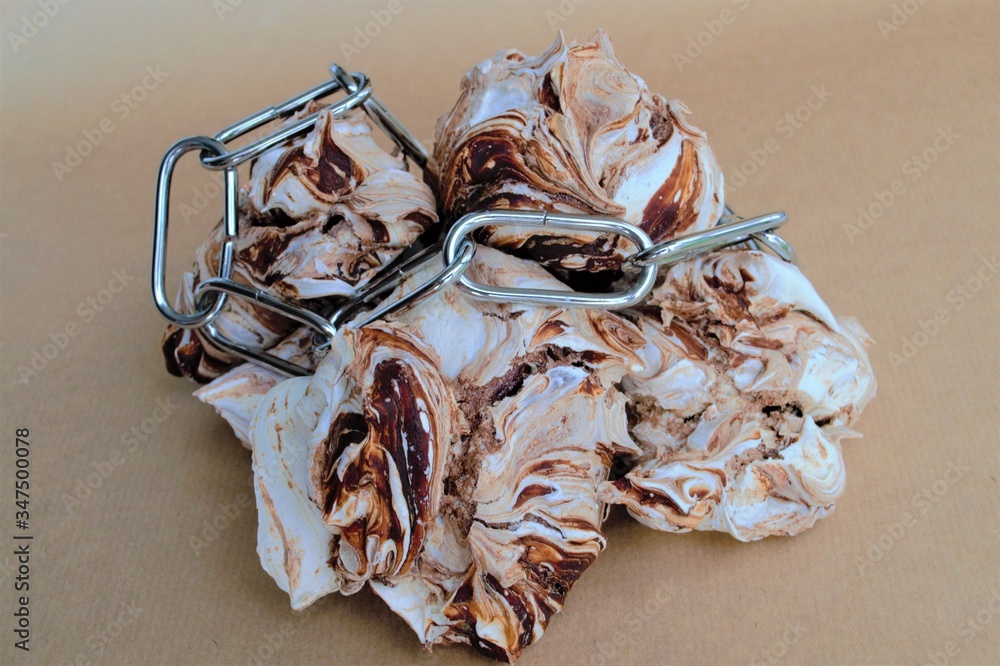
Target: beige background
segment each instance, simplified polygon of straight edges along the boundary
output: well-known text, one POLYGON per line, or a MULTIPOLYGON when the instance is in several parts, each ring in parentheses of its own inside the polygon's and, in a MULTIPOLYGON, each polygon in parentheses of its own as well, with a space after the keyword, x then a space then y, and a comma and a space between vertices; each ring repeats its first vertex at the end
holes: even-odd
MULTIPOLYGON (((570 596, 568 606, 522 663, 1000 663, 1000 567, 998 563, 998 370, 999 278, 984 260, 998 257, 1000 176, 1000 10, 997 2, 900 1, 893 26, 893 4, 878 2, 725 2, 492 4, 408 2, 366 47, 346 58, 341 46, 389 3, 93 2, 76 0, 64 6, 29 39, 11 40, 40 9, 36 1, 0 4, 0 170, 0 259, 3 452, 0 456, 0 602, 3 663, 348 663, 487 663, 467 648, 422 652, 410 631, 370 593, 330 598, 298 617, 256 561, 249 457, 212 410, 189 396, 192 386, 165 373, 158 347, 163 324, 151 304, 147 280, 154 178, 163 150, 178 137, 214 132, 236 118, 320 82, 332 60, 369 73, 382 100, 420 137, 430 137, 435 118, 451 106, 463 71, 506 46, 537 54, 552 41, 555 26, 580 39, 603 25, 625 64, 658 91, 688 103, 696 125, 708 131, 731 184, 746 179, 728 198, 741 213, 788 210, 788 233, 808 274, 837 313, 857 315, 879 343, 871 352, 881 388, 861 423, 865 439, 846 443, 849 486, 834 515, 800 537, 744 544, 717 534, 657 534, 615 513, 607 527, 610 546, 570 596), (11 648, 14 429, 19 426, 31 428, 32 638, 30 656, 11 648), (52 166, 103 121, 114 129, 60 181, 52 166), (67 345, 35 375, 21 379, 18 369, 70 323, 78 327, 67 345), (850 237, 848 226, 898 179, 896 199, 862 234, 850 237), (153 416, 159 399, 177 407, 147 440, 130 447, 123 435, 153 416), (166 74, 124 118, 120 97, 141 84, 148 65, 166 74), (777 123, 809 100, 813 86, 831 95, 792 131, 777 123), (85 300, 100 297, 116 270, 133 279, 97 313, 85 300), (85 500, 66 504, 101 467, 110 472, 85 500), (191 541, 213 519, 225 528, 195 551, 191 541), (675 59, 691 38, 706 44, 690 63, 675 59), (745 160, 766 143, 773 150, 758 168, 745 160), (943 323, 927 337, 919 331, 941 311, 943 323), (911 158, 925 153, 934 163, 916 173, 911 158), (904 338, 921 344, 903 364, 904 338), (951 291, 970 279, 975 295, 951 291)), ((185 221, 179 207, 205 205, 196 195, 215 181, 187 157, 176 175, 170 290, 221 209, 218 195, 185 221)))

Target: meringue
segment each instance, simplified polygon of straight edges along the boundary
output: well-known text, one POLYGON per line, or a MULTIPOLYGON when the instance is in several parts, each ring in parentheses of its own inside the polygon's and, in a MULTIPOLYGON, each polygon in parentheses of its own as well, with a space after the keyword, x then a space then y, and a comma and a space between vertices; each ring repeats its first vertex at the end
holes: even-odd
MULTIPOLYGON (((373 139, 371 124, 361 110, 339 118, 324 110, 310 133, 261 154, 252 165, 249 182, 241 187, 239 205, 240 224, 232 280, 265 291, 284 300, 315 309, 354 293, 438 220, 432 190, 415 174, 408 172, 404 160, 386 153, 373 139)), ((233 341, 257 349, 271 349, 298 325, 245 299, 230 297, 222 313, 214 320, 219 331, 233 341)), ((205 342, 200 332, 170 326, 164 335, 163 348, 169 372, 205 383, 229 370, 237 359, 205 342)), ((217 275, 217 264, 224 236, 221 223, 198 249, 195 269, 184 275, 177 302, 182 311, 194 312, 194 292, 203 276, 217 275)), ((290 122, 317 110, 314 104, 301 111, 290 122)))
MULTIPOLYGON (((602 529, 609 505, 620 504, 640 523, 666 532, 721 531, 743 541, 800 533, 832 512, 846 482, 842 445, 877 388, 867 353, 871 340, 855 320, 836 317, 798 268, 758 251, 722 250, 665 268, 648 302, 625 313, 479 302, 452 286, 413 307, 365 326, 342 325, 323 357, 314 349, 311 332, 245 303, 232 303, 217 321, 223 333, 315 371, 314 376, 289 379, 201 346, 197 333, 169 330, 164 346, 172 369, 207 383, 195 395, 217 409, 252 453, 261 566, 300 610, 331 593, 353 594, 367 585, 408 624, 423 645, 466 643, 492 658, 511 662, 540 638, 578 580, 607 544, 602 529)), ((561 35, 544 55, 531 59, 507 49, 466 74, 458 103, 438 122, 434 155, 441 218, 449 223, 469 212, 493 207, 615 216, 642 228, 656 241, 714 226, 724 214, 723 177, 704 134, 686 122, 686 107, 650 92, 643 81, 623 68, 603 31, 583 45, 567 45, 561 35)), ((313 308, 351 294, 438 220, 430 190, 372 142, 367 121, 357 114, 344 120, 324 119, 310 136, 260 156, 240 201, 245 221, 234 279, 313 308)), ((480 246, 467 275, 488 285, 567 291, 576 272, 617 271, 632 248, 623 238, 543 229, 486 227, 474 235, 480 246)), ((186 278, 178 299, 188 307, 200 276, 209 274, 221 237, 218 229, 186 278)), ((433 261, 402 282, 387 300, 401 299, 440 268, 433 261)))
POLYGON ((875 393, 876 383, 865 348, 872 342, 854 319, 836 319, 798 268, 764 253, 732 250, 714 253, 673 266, 648 301, 659 313, 646 312, 639 324, 649 343, 642 352, 646 368, 625 378, 623 388, 630 401, 631 434, 643 450, 623 477, 601 484, 600 497, 611 504, 623 504, 632 516, 647 526, 666 531, 712 530, 726 532, 743 541, 800 533, 831 512, 846 483, 841 440, 860 436, 850 428, 875 393))
MULTIPOLYGON (((568 591, 606 545, 600 526, 604 507, 596 495, 616 456, 641 453, 627 431, 625 398, 615 386, 626 374, 642 367, 638 351, 645 342, 637 327, 614 313, 490 304, 474 301, 452 288, 389 320, 340 331, 313 377, 282 381, 261 400, 248 430, 254 453, 255 486, 261 519, 258 550, 265 568, 300 609, 328 592, 354 593, 366 583, 408 622, 423 644, 466 643, 495 658, 510 662, 542 635, 551 616, 562 608, 568 591)), ((482 247, 469 271, 476 280, 491 284, 567 289, 537 265, 482 247)), ((420 272, 389 298, 396 298, 434 272, 433 266, 420 272)))
MULTIPOLYGON (((599 31, 587 43, 567 45, 561 33, 546 53, 532 59, 511 48, 469 70, 462 81, 460 96, 453 109, 437 122, 434 155, 440 170, 440 210, 447 223, 469 212, 493 208, 520 209, 605 215, 620 218, 644 229, 654 241, 714 226, 724 213, 723 177, 705 134, 686 121, 687 107, 650 92, 643 80, 624 69, 604 31, 599 31)), ((548 265, 570 270, 604 271, 617 269, 632 246, 622 238, 511 227, 488 227, 477 232, 477 240, 548 265)))

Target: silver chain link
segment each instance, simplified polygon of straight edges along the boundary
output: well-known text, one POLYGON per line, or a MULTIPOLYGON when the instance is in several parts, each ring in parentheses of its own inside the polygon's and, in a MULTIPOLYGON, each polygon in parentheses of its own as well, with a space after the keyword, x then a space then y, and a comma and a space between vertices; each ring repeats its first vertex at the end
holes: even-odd
MULTIPOLYGON (((618 219, 593 215, 565 214, 519 210, 488 210, 466 214, 451 227, 444 243, 443 254, 445 261, 450 263, 456 255, 460 244, 476 229, 488 226, 512 226, 532 228, 563 229, 593 233, 612 233, 627 238, 643 252, 655 247, 650 237, 639 227, 618 219)), ((574 291, 497 287, 474 282, 465 276, 459 277, 458 286, 474 299, 502 303, 519 303, 567 308, 621 309, 634 306, 643 301, 652 289, 656 280, 657 266, 651 263, 640 268, 640 274, 634 285, 626 291, 606 293, 590 293, 574 291)))
POLYGON ((734 214, 727 217, 722 224, 704 231, 680 236, 660 243, 652 247, 638 251, 627 259, 626 263, 639 267, 654 265, 667 266, 702 254, 747 241, 754 240, 766 245, 788 261, 794 261, 794 255, 782 256, 782 252, 791 248, 782 240, 780 245, 775 242, 781 239, 773 232, 787 221, 787 214, 779 212, 748 219, 735 218, 734 214), (772 248, 772 241, 776 244, 780 249, 772 248))
POLYGON ((356 108, 363 108, 374 123, 391 137, 407 158, 423 168, 429 161, 429 154, 373 94, 370 80, 362 73, 349 74, 337 65, 331 65, 331 79, 277 105, 265 108, 223 129, 213 137, 195 136, 184 138, 169 148, 161 164, 157 182, 152 261, 152 288, 154 303, 163 316, 171 323, 182 328, 200 329, 208 343, 238 357, 267 365, 286 374, 308 374, 308 370, 279 358, 265 351, 248 347, 227 338, 214 323, 230 296, 251 299, 258 305, 310 326, 323 336, 331 338, 336 329, 329 321, 306 308, 282 301, 263 291, 253 289, 231 279, 238 231, 238 166, 313 129, 323 112, 340 118, 356 108), (170 191, 173 171, 182 155, 199 149, 201 165, 206 169, 224 171, 224 234, 217 276, 209 276, 200 283, 195 295, 195 313, 179 313, 172 305, 166 290, 166 276, 170 191), (240 148, 230 151, 226 144, 270 123, 288 118, 309 105, 339 91, 347 92, 345 97, 240 148))
POLYGON ((484 301, 570 308, 618 309, 632 307, 644 301, 654 286, 659 267, 674 264, 714 250, 739 244, 762 245, 787 262, 798 263, 790 245, 774 232, 787 221, 783 212, 746 219, 739 218, 726 206, 726 215, 716 227, 655 244, 645 231, 623 220, 593 215, 552 213, 541 211, 488 210, 469 213, 453 224, 443 242, 393 263, 330 314, 321 314, 231 280, 237 236, 238 166, 313 129, 321 112, 340 117, 360 107, 397 145, 406 158, 426 170, 431 157, 417 140, 372 93, 372 83, 364 73, 348 73, 336 64, 330 66, 331 79, 281 103, 256 112, 218 132, 214 137, 194 136, 180 140, 168 149, 160 166, 157 183, 152 264, 152 292, 157 309, 171 323, 182 328, 200 329, 207 342, 223 351, 290 376, 308 376, 312 371, 268 352, 235 342, 220 332, 215 321, 230 297, 244 298, 313 329, 316 352, 325 350, 339 329, 366 307, 375 306, 367 315, 348 324, 359 328, 411 307, 452 284, 471 297, 484 301), (623 291, 600 293, 502 287, 477 283, 465 275, 477 249, 470 233, 485 226, 511 226, 614 234, 628 239, 637 249, 625 259, 622 267, 626 275, 636 275, 633 286, 623 291), (198 149, 203 167, 224 172, 223 238, 218 275, 205 277, 195 290, 193 314, 175 311, 165 292, 170 187, 173 170, 182 155, 198 149), (346 97, 231 152, 226 144, 272 122, 288 118, 310 104, 342 90, 346 97), (435 258, 444 265, 433 277, 396 300, 374 304, 435 258))

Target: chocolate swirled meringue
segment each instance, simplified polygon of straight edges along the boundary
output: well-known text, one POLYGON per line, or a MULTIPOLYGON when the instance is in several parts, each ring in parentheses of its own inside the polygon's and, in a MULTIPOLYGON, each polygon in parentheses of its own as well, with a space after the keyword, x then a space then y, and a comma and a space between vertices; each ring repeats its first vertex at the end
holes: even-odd
MULTIPOLYGON (((251 448, 249 437, 249 425, 254 413, 266 394, 275 386, 288 378, 274 369, 255 363, 248 362, 235 367, 197 389, 193 395, 201 401, 214 407, 220 416, 229 423, 240 442, 247 448, 251 448)), ((314 333, 309 327, 302 327, 292 333, 272 348, 269 353, 276 357, 293 363, 308 370, 314 370, 321 358, 315 346, 314 333)))
MULTIPOLYGON (((437 122, 434 156, 440 170, 440 204, 443 220, 450 222, 469 212, 492 208, 522 209, 608 215, 628 221, 645 230, 655 241, 711 227, 723 216, 723 176, 704 133, 687 123, 685 105, 650 92, 643 80, 623 68, 604 32, 599 30, 588 43, 567 45, 561 34, 545 54, 531 59, 511 48, 469 70, 462 82, 461 94, 453 109, 437 122)), ((605 271, 617 269, 630 246, 621 238, 519 228, 487 228, 479 231, 476 239, 548 265, 571 270, 605 271)))
MULTIPOLYGON (((596 495, 616 456, 641 454, 626 429, 625 397, 615 386, 627 373, 639 371, 645 338, 631 322, 611 312, 555 309, 477 302, 452 288, 387 321, 341 330, 313 377, 280 382, 260 403, 250 427, 260 524, 257 547, 264 567, 289 595, 294 608, 302 608, 328 592, 354 593, 366 583, 411 626, 423 644, 465 643, 494 658, 511 662, 543 633, 551 616, 562 608, 568 591, 606 545, 600 527, 605 507, 596 495)), ((469 270, 476 281, 510 286, 567 289, 537 265, 482 247, 469 270)), ((431 276, 425 269, 397 290, 397 296, 431 276)))
MULTIPOLYGON (((725 249, 668 268, 646 304, 621 313, 475 301, 455 286, 367 327, 342 326, 324 356, 314 348, 311 332, 239 300, 217 320, 224 334, 316 371, 312 377, 286 379, 268 368, 242 364, 202 344, 198 334, 170 329, 163 344, 173 371, 208 383, 195 393, 220 413, 252 452, 261 564, 298 610, 331 593, 353 594, 367 585, 406 621, 424 646, 462 643, 508 663, 541 637, 576 582, 607 544, 601 528, 610 504, 621 504, 638 522, 663 531, 715 530, 745 541, 801 532, 832 511, 846 484, 841 444, 876 391, 864 330, 853 319, 835 317, 799 269, 762 252, 725 249)), ((438 122, 435 160, 441 173, 426 176, 440 192, 441 217, 449 222, 472 210, 504 208, 599 214, 625 219, 659 240, 713 226, 723 214, 723 178, 704 134, 686 123, 684 106, 652 93, 620 64, 603 31, 583 45, 566 45, 561 35, 545 54, 532 60, 510 49, 468 72, 456 107, 438 122)), ((366 118, 356 115, 340 120, 326 116, 309 136, 260 156, 241 195, 242 229, 234 278, 292 302, 319 307, 353 293, 438 220, 431 190, 373 143, 366 118)), ((611 283, 631 247, 620 238, 511 227, 482 229, 469 277, 483 284, 564 291, 587 270, 611 283)), ((189 307, 200 276, 212 274, 222 233, 218 228, 185 280, 178 300, 189 307)), ((388 299, 399 299, 441 268, 429 264, 401 284, 388 299)))
MULTIPOLYGON (((250 179, 240 190, 240 229, 232 276, 235 281, 268 292, 286 301, 317 307, 351 294, 438 221, 433 193, 418 176, 407 171, 404 161, 385 152, 373 139, 371 125, 361 110, 340 118, 323 111, 314 129, 304 136, 263 153, 252 165, 250 179)), ((236 359, 206 343, 199 332, 170 326, 164 335, 163 348, 169 372, 205 383, 232 367, 236 359)), ((268 350, 293 331, 297 324, 243 299, 231 298, 215 322, 220 331, 235 342, 268 350)), ((194 293, 203 275, 216 275, 223 234, 221 223, 198 251, 194 270, 185 274, 177 301, 183 311, 194 311, 194 293)), ((318 110, 314 104, 300 112, 292 120, 318 110)))
POLYGON ((644 451, 637 464, 621 478, 602 484, 600 495, 606 502, 624 504, 631 515, 646 525, 666 531, 718 530, 747 542, 772 535, 795 535, 829 513, 844 488, 845 475, 840 440, 860 436, 850 428, 875 392, 875 380, 865 349, 871 340, 854 319, 836 319, 798 268, 761 252, 723 251, 674 265, 651 296, 650 304, 660 312, 646 313, 639 323, 650 344, 643 351, 645 371, 627 376, 622 385, 630 400, 631 432, 644 451))

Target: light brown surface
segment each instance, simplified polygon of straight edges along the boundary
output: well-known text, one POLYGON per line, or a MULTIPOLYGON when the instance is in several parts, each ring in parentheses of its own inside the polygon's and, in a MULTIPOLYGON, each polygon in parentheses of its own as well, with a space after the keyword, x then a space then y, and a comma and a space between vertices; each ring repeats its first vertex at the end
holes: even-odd
MULTIPOLYGON (((879 2, 739 2, 711 3, 584 3, 559 24, 572 39, 606 27, 624 63, 658 91, 689 104, 695 125, 707 130, 731 184, 754 149, 778 147, 728 199, 741 212, 789 211, 788 233, 804 268, 836 313, 856 315, 879 343, 871 352, 881 387, 860 425, 866 439, 846 443, 849 486, 834 515, 800 537, 744 544, 717 534, 657 534, 615 513, 606 527, 610 546, 579 584, 525 664, 576 663, 997 663, 1000 659, 1000 567, 998 563, 998 322, 998 275, 980 262, 998 254, 1000 12, 996 2, 899 2, 915 13, 885 36, 878 21, 892 21, 893 5, 879 2), (851 240, 845 227, 899 178, 903 191, 871 227, 851 240), (692 62, 679 66, 674 56, 728 8, 732 20, 692 62), (791 135, 776 123, 809 99, 813 85, 832 95, 791 135), (905 163, 927 149, 937 160, 914 181, 905 163), (991 277, 968 299, 951 290, 977 274, 991 277), (943 152, 933 149, 939 129, 958 135, 943 152), (914 336, 921 345, 906 363, 894 358, 914 336), (944 322, 929 338, 918 332, 941 310, 944 322)), ((348 63, 340 46, 387 4, 244 2, 221 16, 211 2, 76 2, 66 5, 16 51, 8 35, 39 9, 35 2, 4 2, 0 9, 2 112, 0 229, 3 407, 0 615, 3 663, 253 663, 252 654, 272 663, 487 663, 468 648, 423 653, 408 628, 370 593, 329 598, 299 616, 257 563, 249 457, 215 413, 189 396, 193 385, 166 375, 158 348, 163 322, 152 307, 147 282, 154 176, 164 148, 183 135, 214 132, 238 117, 319 82, 334 59, 371 75, 380 98, 420 137, 430 137, 434 121, 454 100, 462 72, 507 45, 537 54, 552 40, 558 2, 472 7, 463 3, 409 3, 348 63), (17 426, 31 429, 31 654, 12 649, 13 438, 17 426), (106 117, 115 127, 60 183, 51 166, 106 117), (79 332, 37 375, 21 382, 18 369, 70 322, 79 332), (125 119, 112 102, 141 82, 147 65, 169 74, 125 119), (135 278, 91 319, 79 305, 105 288, 115 269, 135 278), (177 407, 147 440, 132 448, 122 435, 152 416, 159 399, 177 407), (66 499, 102 467, 111 472, 87 498, 68 509, 66 499), (200 546, 191 542, 214 520, 224 529, 200 546)), ((186 224, 179 210, 212 180, 188 157, 175 178, 171 286, 218 215, 219 196, 186 224)))

